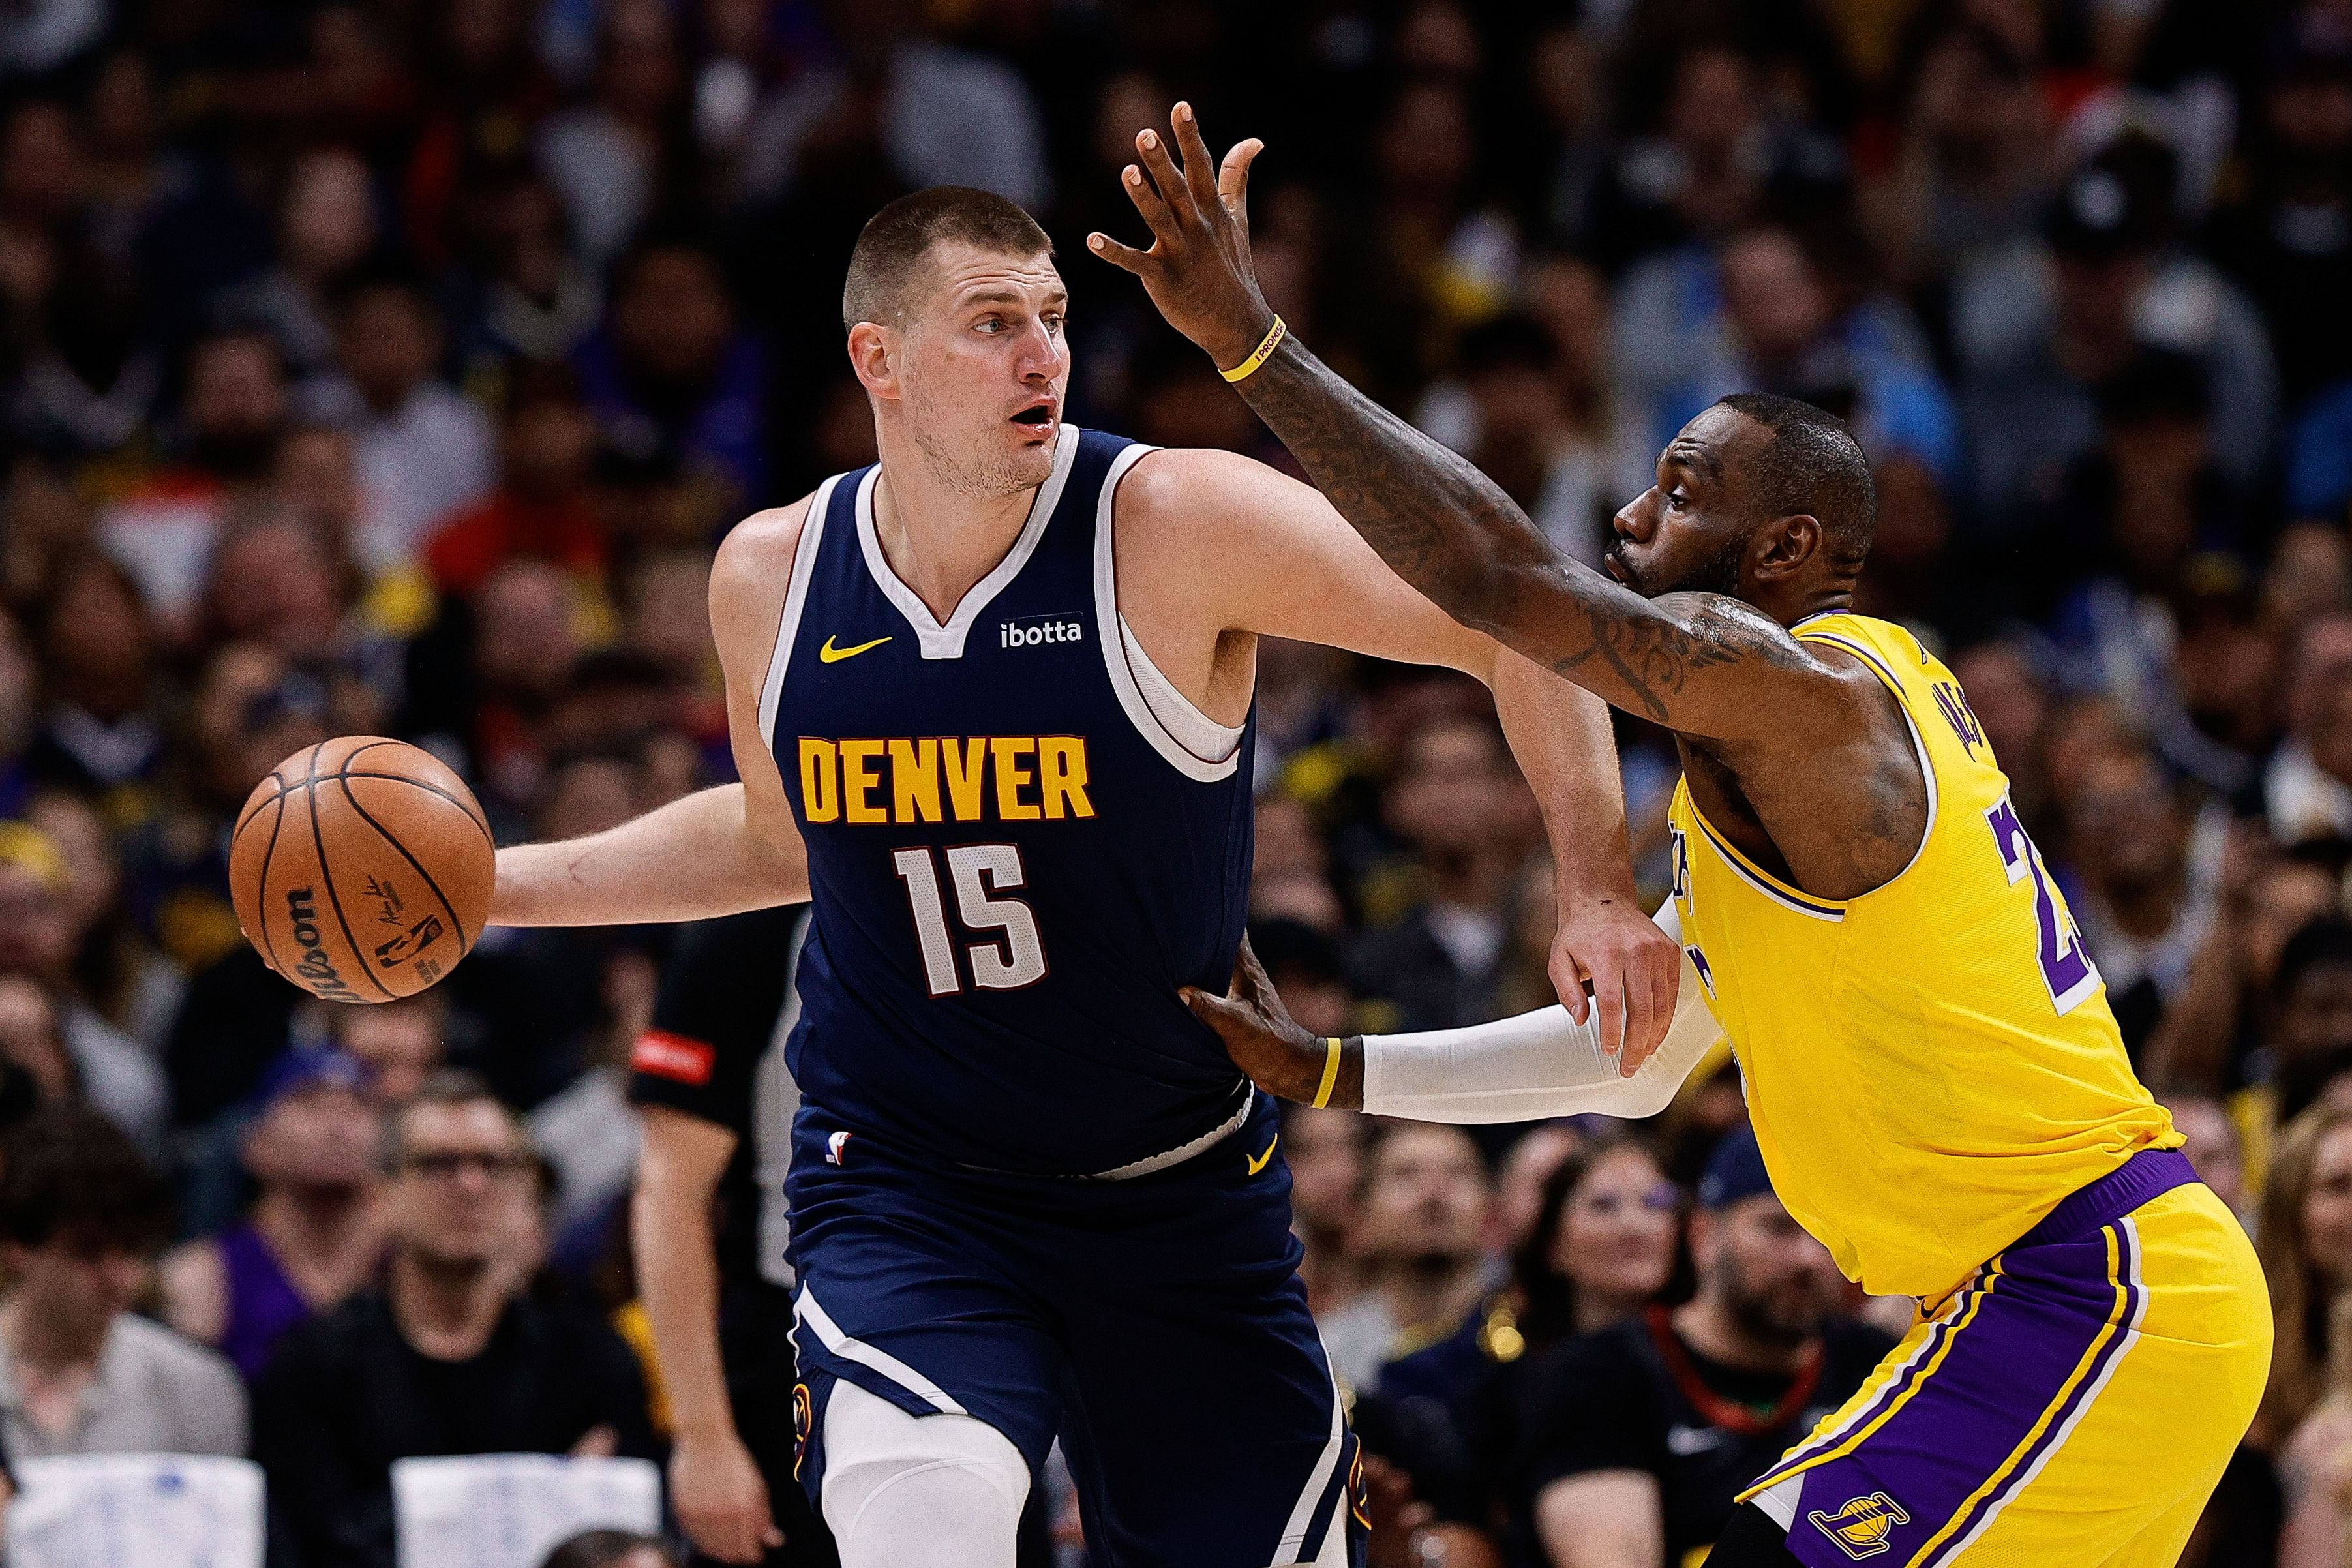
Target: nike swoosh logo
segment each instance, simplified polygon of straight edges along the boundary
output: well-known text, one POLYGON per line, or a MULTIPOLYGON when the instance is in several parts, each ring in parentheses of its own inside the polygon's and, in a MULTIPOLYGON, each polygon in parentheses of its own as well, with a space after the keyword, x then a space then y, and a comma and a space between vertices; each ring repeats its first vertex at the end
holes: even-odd
POLYGON ((1707 1451, 1721 1446, 1729 1435, 1720 1429, 1677 1425, 1671 1427, 1667 1435, 1667 1447, 1677 1456, 1686 1457, 1707 1451))
POLYGON ((819 651, 820 661, 829 664, 849 658, 892 640, 892 637, 887 636, 845 648, 835 647, 832 635, 828 636, 819 651))
POLYGON ((1270 1160, 1275 1149, 1280 1141, 1278 1132, 1274 1141, 1269 1143, 1262 1153, 1255 1158, 1245 1157, 1248 1173, 1254 1175, 1261 1173, 1270 1160))

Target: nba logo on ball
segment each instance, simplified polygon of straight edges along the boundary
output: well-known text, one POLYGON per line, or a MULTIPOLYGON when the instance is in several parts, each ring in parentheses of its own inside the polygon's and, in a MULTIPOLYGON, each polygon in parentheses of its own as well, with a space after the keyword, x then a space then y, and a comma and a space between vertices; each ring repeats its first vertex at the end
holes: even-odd
POLYGON ((1811 1521, 1853 1559, 1860 1560, 1884 1552, 1890 1547, 1889 1535, 1895 1526, 1909 1522, 1909 1514, 1883 1491, 1848 1500, 1834 1514, 1813 1510, 1807 1514, 1811 1521))

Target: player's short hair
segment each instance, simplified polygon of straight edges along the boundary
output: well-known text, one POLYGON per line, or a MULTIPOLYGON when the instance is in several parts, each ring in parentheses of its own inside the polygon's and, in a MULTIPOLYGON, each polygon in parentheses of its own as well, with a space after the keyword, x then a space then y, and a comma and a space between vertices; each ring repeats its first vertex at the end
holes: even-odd
POLYGON ((1812 515, 1820 523, 1835 564, 1857 571, 1869 552, 1874 532, 1877 501, 1868 459, 1845 422, 1809 403, 1771 394, 1746 393, 1725 396, 1720 403, 1765 427, 1772 438, 1746 470, 1759 508, 1769 516, 1812 515))
POLYGON ((1053 254, 1053 243, 1035 219, 1015 203, 993 193, 964 186, 945 185, 928 188, 894 200, 867 221, 857 238, 848 267, 843 296, 843 324, 845 331, 864 321, 896 325, 903 317, 912 289, 932 247, 942 243, 961 242, 1018 257, 1053 254))

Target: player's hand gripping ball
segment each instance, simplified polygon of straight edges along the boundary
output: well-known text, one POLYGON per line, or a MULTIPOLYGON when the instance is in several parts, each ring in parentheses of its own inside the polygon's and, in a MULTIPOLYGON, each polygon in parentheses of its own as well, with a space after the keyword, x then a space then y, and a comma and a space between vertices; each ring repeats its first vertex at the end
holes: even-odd
POLYGON ((326 1000, 373 1004, 415 994, 441 978, 473 947, 488 920, 495 878, 495 846, 480 807, 462 779, 430 753, 396 740, 359 735, 331 740, 290 756, 257 787, 238 815, 230 851, 230 885, 240 927, 273 970, 326 1000))

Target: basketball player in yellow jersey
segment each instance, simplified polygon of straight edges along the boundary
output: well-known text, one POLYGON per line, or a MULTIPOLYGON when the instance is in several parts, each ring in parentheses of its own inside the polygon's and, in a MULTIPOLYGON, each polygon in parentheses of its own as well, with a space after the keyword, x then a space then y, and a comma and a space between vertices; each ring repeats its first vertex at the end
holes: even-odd
MULTIPOLYGON (((1139 277, 1167 318, 1207 351, 1342 513, 1399 573, 1459 619, 1675 733, 1686 773, 1672 806, 1675 910, 1690 963, 1737 1055, 1768 1169, 1789 1208, 1868 1289, 1918 1298, 1919 1323, 1862 1392, 1748 1489, 1710 1568, 1789 1563, 2156 1565, 2174 1561, 2254 1409, 2268 1369, 2271 1327, 2260 1273, 2240 1226, 2176 1152, 2181 1139, 2132 1074, 2100 981, 1957 680, 1904 629, 1848 611, 1875 518, 1867 460, 1840 421, 1782 397, 1733 396, 1700 414, 1663 452, 1654 486, 1619 513, 1604 575, 1560 553, 1478 470, 1375 406, 1284 334, 1254 283, 1243 204, 1251 142, 1215 167, 1187 108, 1178 109, 1175 144, 1147 132, 1127 186, 1154 237, 1148 251, 1094 236, 1094 250, 1139 277)), ((1252 1077, 1279 1094, 1458 1119, 1483 1114, 1506 1078, 1554 1080, 1549 1109, 1613 1108, 1622 1085, 1576 1081, 1574 1032, 1542 1014, 1434 1037, 1317 1041, 1303 1037, 1248 964, 1231 999, 1192 998, 1252 1077), (1549 1057, 1526 1047, 1551 1029, 1549 1057)), ((1646 1107, 1687 1067, 1671 1038, 1662 1058, 1611 1064, 1646 1107)))

